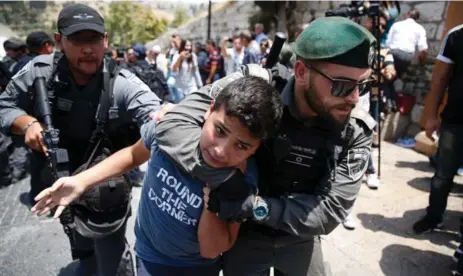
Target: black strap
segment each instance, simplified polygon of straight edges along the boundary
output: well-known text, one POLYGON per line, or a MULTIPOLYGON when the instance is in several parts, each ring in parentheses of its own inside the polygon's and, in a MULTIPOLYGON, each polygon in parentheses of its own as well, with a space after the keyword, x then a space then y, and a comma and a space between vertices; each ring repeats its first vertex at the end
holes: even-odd
POLYGON ((114 97, 113 93, 114 89, 114 81, 118 74, 120 68, 118 67, 116 63, 112 60, 105 59, 105 67, 103 71, 103 87, 102 91, 100 95, 99 103, 95 118, 96 123, 96 127, 91 136, 88 148, 87 148, 84 159, 87 167, 90 164, 95 156, 95 154, 101 145, 101 141, 107 138, 105 129, 108 121, 109 115, 110 106, 114 103, 114 97))
POLYGON ((55 51, 53 58, 52 71, 52 75, 51 73, 50 77, 47 82, 47 87, 49 91, 55 90, 54 89, 54 82, 56 77, 58 73, 58 64, 60 60, 63 55, 64 54, 58 51, 55 51))

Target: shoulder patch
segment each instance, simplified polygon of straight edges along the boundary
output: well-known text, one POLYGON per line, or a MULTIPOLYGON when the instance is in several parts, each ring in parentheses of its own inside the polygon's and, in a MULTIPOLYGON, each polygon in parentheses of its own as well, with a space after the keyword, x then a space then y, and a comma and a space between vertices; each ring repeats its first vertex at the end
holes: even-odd
POLYGON ((238 79, 243 77, 243 74, 240 72, 236 72, 218 80, 213 83, 209 93, 210 96, 215 99, 219 92, 224 88, 230 83, 238 79))
POLYGON ((366 127, 370 130, 373 130, 376 125, 376 122, 366 110, 357 105, 352 111, 351 114, 351 118, 353 118, 362 121, 366 127))
POLYGON ((348 150, 347 157, 347 162, 348 174, 354 181, 358 181, 363 175, 365 172, 367 168, 368 160, 370 154, 370 150, 367 148, 355 148, 357 149, 352 149, 348 150))

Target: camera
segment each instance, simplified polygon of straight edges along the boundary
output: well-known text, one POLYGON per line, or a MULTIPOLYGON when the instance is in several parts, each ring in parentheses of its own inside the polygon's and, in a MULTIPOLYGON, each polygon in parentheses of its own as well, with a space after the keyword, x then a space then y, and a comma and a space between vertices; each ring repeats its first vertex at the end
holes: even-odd
POLYGON ((380 9, 380 1, 352 1, 350 5, 345 7, 341 7, 337 9, 328 10, 325 14, 326 17, 334 16, 351 17, 358 17, 366 15, 375 16, 379 15, 380 9))

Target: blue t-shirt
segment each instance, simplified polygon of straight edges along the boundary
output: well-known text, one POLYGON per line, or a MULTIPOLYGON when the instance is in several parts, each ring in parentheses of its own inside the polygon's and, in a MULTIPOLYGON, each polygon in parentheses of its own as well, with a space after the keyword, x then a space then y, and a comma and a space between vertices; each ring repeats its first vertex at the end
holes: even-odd
MULTIPOLYGON (((135 250, 138 257, 149 262, 173 266, 188 266, 212 264, 217 260, 203 258, 200 254, 197 234, 199 221, 203 208, 203 183, 184 173, 157 147, 155 139, 155 122, 149 122, 142 127, 141 132, 143 141, 146 147, 151 150, 151 154, 144 180, 135 226, 135 233, 136 237, 135 250)), ((253 161, 249 160, 247 164, 246 179, 248 184, 257 186, 257 167, 253 161)))

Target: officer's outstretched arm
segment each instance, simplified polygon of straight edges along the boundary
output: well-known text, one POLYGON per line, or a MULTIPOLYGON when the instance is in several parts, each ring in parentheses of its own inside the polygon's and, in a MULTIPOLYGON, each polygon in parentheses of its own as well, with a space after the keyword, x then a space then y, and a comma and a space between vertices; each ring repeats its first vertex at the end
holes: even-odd
POLYGON ((316 235, 328 234, 336 228, 338 224, 343 221, 350 211, 354 203, 360 188, 362 177, 366 170, 371 147, 372 137, 371 130, 366 133, 362 130, 357 134, 346 155, 340 162, 336 169, 335 179, 319 185, 320 189, 317 193, 312 195, 304 194, 293 194, 289 196, 281 198, 264 198, 268 201, 270 208, 269 218, 263 223, 274 228, 282 230, 294 235, 304 237, 308 237, 316 235))

